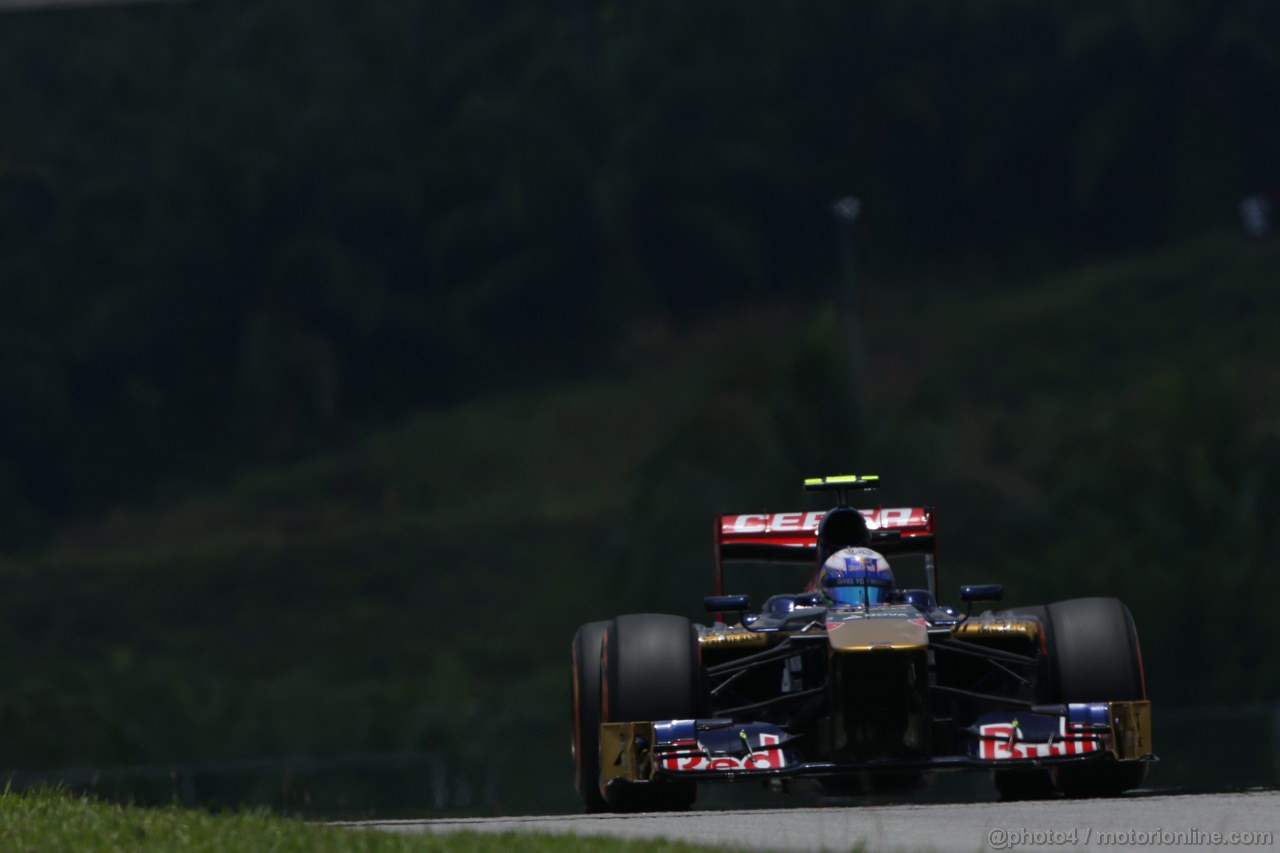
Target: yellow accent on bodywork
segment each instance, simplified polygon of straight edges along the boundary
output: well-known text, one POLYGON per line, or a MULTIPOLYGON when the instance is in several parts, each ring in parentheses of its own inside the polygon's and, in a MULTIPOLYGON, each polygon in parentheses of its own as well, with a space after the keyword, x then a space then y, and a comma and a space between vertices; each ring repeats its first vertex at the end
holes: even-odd
POLYGON ((770 643, 770 637, 775 635, 759 632, 751 631, 739 625, 729 627, 719 626, 706 629, 698 635, 698 641, 701 647, 731 648, 766 648, 770 643))
POLYGON ((804 485, 816 485, 829 484, 852 483, 874 481, 878 481, 879 475, 835 475, 831 476, 814 478, 805 478, 804 485))
POLYGON ((630 782, 651 780, 654 775, 651 748, 655 738, 653 722, 622 722, 618 723, 601 723, 600 728, 600 783, 603 787, 615 778, 630 782))
POLYGON ((1033 639, 1039 637, 1039 624, 1035 619, 1025 618, 997 618, 986 622, 981 617, 974 617, 952 627, 952 635, 964 639, 985 636, 1002 636, 1021 635, 1033 639))
POLYGON ((1151 711, 1150 702, 1145 700, 1128 702, 1110 702, 1112 737, 1112 747, 1118 760, 1129 760, 1142 758, 1152 755, 1151 720, 1151 711))

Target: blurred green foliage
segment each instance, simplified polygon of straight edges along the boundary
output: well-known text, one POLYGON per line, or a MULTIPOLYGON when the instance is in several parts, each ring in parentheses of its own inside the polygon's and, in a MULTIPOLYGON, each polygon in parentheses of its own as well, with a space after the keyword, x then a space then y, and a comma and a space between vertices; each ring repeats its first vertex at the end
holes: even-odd
MULTIPOLYGON (((25 654, 0 661, 0 722, 20 732, 0 753, 9 769, 379 752, 441 753, 453 772, 512 808, 564 808, 569 788, 551 782, 566 764, 564 654, 576 624, 626 609, 674 609, 696 615, 709 574, 711 513, 738 497, 793 492, 793 471, 818 462, 816 441, 840 437, 839 418, 803 418, 805 401, 817 385, 840 389, 840 366, 819 349, 834 338, 831 313, 793 317, 778 313, 737 318, 658 348, 633 376, 492 396, 467 405, 418 415, 373 433, 350 449, 285 467, 248 472, 226 487, 152 509, 122 509, 95 521, 69 526, 51 546, 0 561, 0 575, 14 595, 1 605, 0 635, 25 654)), ((830 464, 843 457, 843 447, 827 442, 830 464)))
POLYGON ((811 301, 834 279, 838 249, 830 202, 851 193, 864 201, 861 262, 872 272, 947 277, 958 286, 1008 271, 1045 270, 1107 252, 1183 237, 1229 221, 1244 194, 1277 186, 1280 9, 1265 1, 1031 3, 999 0, 958 8, 916 0, 766 4, 563 0, 550 4, 309 0, 224 1, 6 16, 0 35, 0 397, 0 538, 13 544, 39 540, 65 518, 214 483, 239 464, 295 460, 425 405, 624 367, 655 328, 684 326, 728 305, 811 301))

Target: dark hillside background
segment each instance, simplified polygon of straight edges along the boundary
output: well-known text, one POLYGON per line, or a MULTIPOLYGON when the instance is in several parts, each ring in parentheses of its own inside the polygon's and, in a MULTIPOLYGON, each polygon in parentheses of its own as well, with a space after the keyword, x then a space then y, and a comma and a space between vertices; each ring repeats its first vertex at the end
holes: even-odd
POLYGON ((859 470, 885 476, 884 502, 934 502, 941 510, 946 583, 1004 580, 1014 605, 1096 593, 1124 597, 1141 627, 1167 785, 1275 783, 1280 772, 1280 668, 1264 612, 1280 596, 1274 519, 1280 511, 1280 242, 1240 232, 1240 201, 1268 194, 1280 218, 1280 10, 1270 2, 895 2, 702 3, 212 0, 0 15, 0 638, 0 767, 22 779, 100 780, 122 796, 207 802, 264 801, 306 812, 572 809, 566 749, 564 653, 576 624, 626 610, 696 611, 709 574, 709 518, 715 511, 804 508, 803 476, 859 470), (1249 737, 1211 766, 1195 730, 1212 713, 1249 737))

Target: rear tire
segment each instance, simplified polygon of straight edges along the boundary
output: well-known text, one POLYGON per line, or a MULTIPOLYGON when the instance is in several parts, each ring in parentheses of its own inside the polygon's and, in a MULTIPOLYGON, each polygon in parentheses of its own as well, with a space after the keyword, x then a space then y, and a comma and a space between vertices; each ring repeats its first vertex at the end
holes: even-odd
POLYGON ((599 784, 599 727, 601 720, 601 652, 608 621, 600 621, 585 624, 578 629, 573 638, 571 650, 571 687, 572 753, 574 765, 574 783, 587 813, 606 811, 607 804, 601 794, 599 784))
MULTIPOLYGON (((606 629, 603 648, 602 717, 605 722, 628 722, 697 718, 700 692, 700 667, 696 632, 688 618, 658 614, 637 614, 617 617, 606 629)), ((642 783, 615 782, 601 793, 609 808, 618 811, 666 811, 689 808, 697 797, 696 783, 655 780, 642 783)))
MULTIPOLYGON (((1047 609, 1051 631, 1049 639, 1053 679, 1059 703, 1144 700, 1146 696, 1143 669, 1136 627, 1127 606, 1115 598, 1086 598, 1053 603, 1047 609)), ((1147 770, 1146 762, 1117 764, 1064 766, 1056 770, 1057 785, 1068 797, 1114 796, 1143 784, 1147 770)))

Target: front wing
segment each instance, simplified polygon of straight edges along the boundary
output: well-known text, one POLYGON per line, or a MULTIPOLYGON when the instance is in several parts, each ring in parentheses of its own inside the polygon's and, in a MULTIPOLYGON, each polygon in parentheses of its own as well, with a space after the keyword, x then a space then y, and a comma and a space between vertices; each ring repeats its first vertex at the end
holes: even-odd
POLYGON ((1031 714, 987 713, 962 732, 969 737, 965 754, 847 761, 816 760, 804 752, 802 738, 791 736, 769 723, 738 724, 721 719, 602 723, 600 742, 601 786, 616 782, 644 782, 659 779, 683 779, 703 781, 736 781, 750 778, 834 776, 866 771, 933 771, 1035 767, 1092 762, 1156 760, 1151 750, 1149 701, 1118 702, 1039 706, 1031 714))

